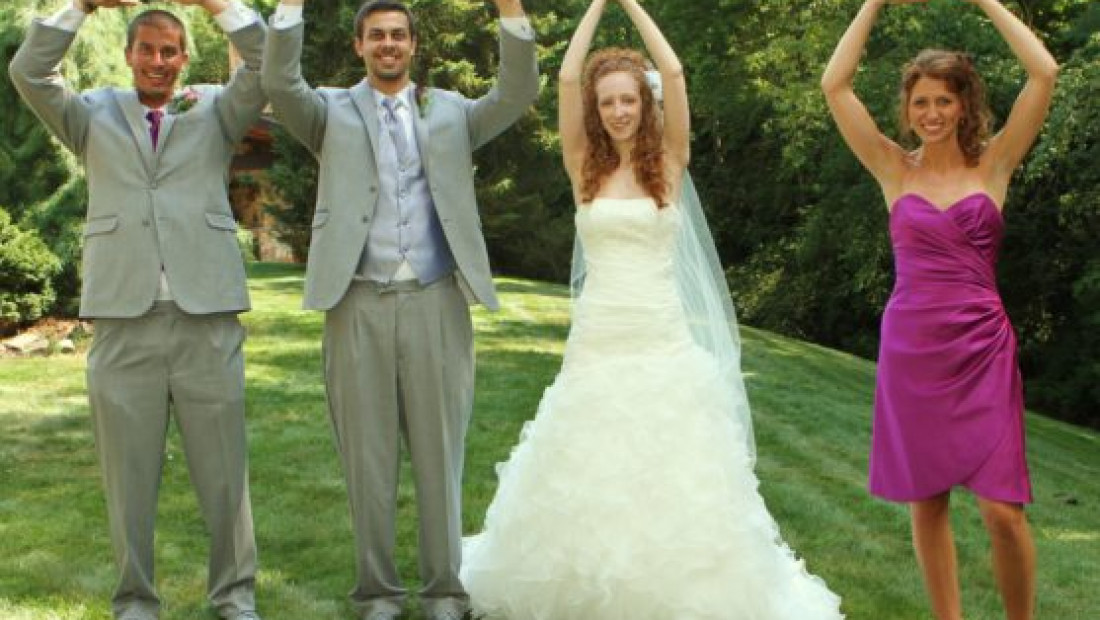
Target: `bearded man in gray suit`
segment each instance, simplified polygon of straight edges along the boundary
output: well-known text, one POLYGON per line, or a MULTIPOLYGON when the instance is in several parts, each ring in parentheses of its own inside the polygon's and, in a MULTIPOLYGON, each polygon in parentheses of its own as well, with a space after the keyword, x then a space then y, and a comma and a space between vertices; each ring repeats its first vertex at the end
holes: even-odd
POLYGON ((320 160, 319 186, 306 279, 305 308, 326 311, 323 356, 328 402, 348 488, 356 544, 357 584, 350 597, 362 619, 391 620, 402 612, 405 594, 394 564, 396 495, 402 435, 412 460, 420 519, 420 599, 430 620, 458 620, 468 611, 468 598, 458 577, 461 558, 461 485, 465 435, 473 403, 474 355, 470 303, 498 308, 476 205, 472 152, 506 129, 528 109, 538 92, 534 36, 519 0, 493 0, 502 19, 499 79, 487 94, 473 101, 455 92, 417 86, 409 80, 418 42, 414 15, 397 0, 374 0, 363 5, 356 16, 354 47, 366 66, 366 78, 351 88, 310 88, 301 76, 300 57, 303 40, 302 0, 283 0, 274 15, 264 61, 263 84, 279 120, 320 160))
POLYGON ((258 16, 235 0, 176 0, 180 4, 201 6, 214 16, 245 60, 227 86, 198 86, 178 94, 177 78, 188 62, 184 24, 169 11, 141 12, 128 27, 125 57, 133 75, 134 89, 103 88, 79 93, 70 90, 56 69, 86 17, 92 11, 134 4, 136 0, 76 0, 47 20, 36 20, 10 66, 10 75, 21 96, 53 133, 85 166, 90 199, 84 234, 81 317, 94 319, 94 338, 88 358, 87 381, 98 454, 103 471, 111 537, 121 578, 111 601, 115 617, 125 620, 155 619, 161 606, 153 584, 154 521, 170 407, 174 412, 203 516, 211 535, 208 595, 219 615, 229 620, 255 620, 254 585, 256 554, 248 487, 244 415, 243 330, 236 313, 249 309, 244 270, 225 187, 234 146, 257 119, 265 102, 258 75, 266 28, 258 16))

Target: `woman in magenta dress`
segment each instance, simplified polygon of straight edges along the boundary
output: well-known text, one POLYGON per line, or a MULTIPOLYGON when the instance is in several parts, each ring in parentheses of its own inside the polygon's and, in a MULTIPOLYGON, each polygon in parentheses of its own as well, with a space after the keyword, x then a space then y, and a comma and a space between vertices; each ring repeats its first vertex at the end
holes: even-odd
POLYGON ((962 620, 953 537, 948 518, 950 490, 959 485, 974 492, 992 541, 994 573, 1009 620, 1033 618, 1035 550, 1022 506, 1033 499, 1025 460, 1022 386, 1016 358, 1016 340, 995 285, 995 263, 1004 228, 1002 210, 1011 176, 1034 141, 1048 111, 1058 65, 1034 34, 997 0, 973 0, 995 26, 1026 70, 1029 77, 1000 133, 988 136, 989 115, 981 81, 967 55, 937 50, 922 51, 903 71, 899 113, 903 132, 916 136, 920 145, 910 152, 882 134, 851 86, 859 59, 875 20, 885 4, 910 4, 922 0, 867 0, 843 36, 821 80, 832 115, 847 143, 881 186, 887 204, 897 283, 883 316, 870 469, 870 491, 879 497, 910 504, 914 546, 934 613, 941 620, 962 620))

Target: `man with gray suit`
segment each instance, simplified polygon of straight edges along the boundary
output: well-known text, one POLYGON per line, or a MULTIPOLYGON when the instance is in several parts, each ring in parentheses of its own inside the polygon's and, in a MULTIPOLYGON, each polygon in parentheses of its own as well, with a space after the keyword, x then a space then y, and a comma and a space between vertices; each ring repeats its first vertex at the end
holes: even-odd
POLYGON ((501 57, 498 82, 487 94, 473 101, 455 92, 417 86, 409 80, 418 42, 414 15, 398 0, 375 0, 362 5, 355 19, 354 51, 364 60, 367 78, 350 88, 310 88, 301 76, 300 57, 303 41, 302 0, 283 0, 273 17, 264 61, 263 84, 279 120, 320 160, 319 185, 306 278, 305 307, 326 312, 323 353, 328 402, 348 488, 356 546, 357 584, 350 597, 362 619, 391 620, 401 614, 405 593, 394 563, 396 497, 402 435, 411 457, 420 517, 420 600, 429 620, 457 620, 466 614, 469 600, 459 579, 461 555, 461 485, 465 435, 473 403, 474 355, 470 303, 498 308, 476 205, 472 153, 517 120, 536 99, 538 87, 534 36, 519 0, 493 0, 501 18, 501 57))
POLYGON ((52 132, 85 166, 90 201, 84 233, 81 317, 94 319, 94 339, 88 357, 87 381, 97 449, 103 472, 111 536, 120 577, 112 602, 114 617, 124 620, 156 619, 161 605, 153 584, 154 521, 171 404, 182 438, 192 480, 211 539, 207 595, 220 616, 229 620, 256 620, 254 590, 256 555, 248 487, 244 414, 243 329, 236 314, 249 308, 243 266, 225 186, 234 146, 257 119, 265 102, 258 75, 266 28, 256 14, 235 0, 176 0, 182 5, 200 5, 215 17, 245 60, 227 86, 199 86, 177 92, 177 78, 188 62, 185 25, 171 12, 156 10, 140 13, 128 26, 125 56, 133 76, 134 89, 103 88, 79 93, 71 91, 56 69, 86 17, 96 10, 136 4, 136 0, 77 0, 48 19, 35 21, 9 69, 18 92, 52 132))

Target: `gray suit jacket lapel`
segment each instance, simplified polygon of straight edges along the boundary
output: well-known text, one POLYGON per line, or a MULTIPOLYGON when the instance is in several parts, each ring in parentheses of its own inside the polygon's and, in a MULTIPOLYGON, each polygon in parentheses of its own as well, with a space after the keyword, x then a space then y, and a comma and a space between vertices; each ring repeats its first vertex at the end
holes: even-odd
POLYGON ((144 117, 143 107, 139 100, 135 91, 129 90, 125 91, 114 91, 116 99, 126 122, 129 127, 147 173, 151 176, 154 168, 154 156, 148 123, 144 117))
POLYGON ((161 120, 161 125, 158 137, 158 146, 154 158, 155 164, 159 165, 159 160, 167 145, 170 134, 176 119, 176 115, 165 113, 161 120))
POLYGON ((379 135, 379 119, 377 113, 377 104, 371 87, 370 87, 365 80, 349 89, 353 101, 366 127, 376 161, 378 161, 380 144, 379 135))

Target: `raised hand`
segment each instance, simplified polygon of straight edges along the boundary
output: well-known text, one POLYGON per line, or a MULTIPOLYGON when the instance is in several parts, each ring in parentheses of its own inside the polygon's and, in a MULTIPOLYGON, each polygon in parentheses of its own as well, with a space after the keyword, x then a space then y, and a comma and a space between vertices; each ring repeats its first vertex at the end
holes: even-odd
POLYGON ((212 15, 217 15, 229 6, 228 0, 169 0, 177 4, 185 6, 200 6, 212 15))
POLYGON ((101 8, 105 9, 133 7, 139 4, 141 0, 80 0, 86 11, 101 8))
POLYGON ((500 17, 521 17, 525 15, 524 9, 521 0, 492 0, 498 11, 500 17))

